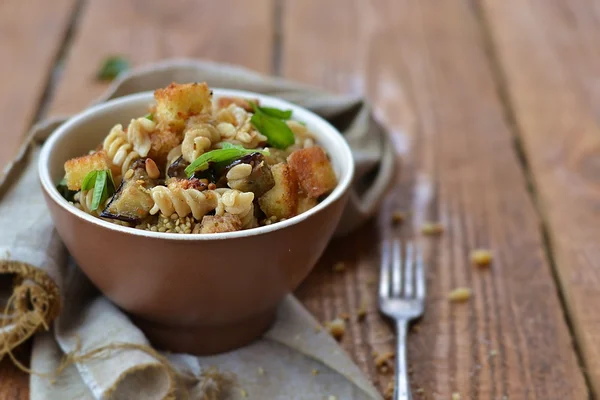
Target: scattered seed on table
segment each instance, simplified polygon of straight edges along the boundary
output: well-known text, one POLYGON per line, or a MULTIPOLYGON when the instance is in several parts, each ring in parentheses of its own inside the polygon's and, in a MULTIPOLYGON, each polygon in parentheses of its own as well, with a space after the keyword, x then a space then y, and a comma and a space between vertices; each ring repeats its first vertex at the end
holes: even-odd
POLYGON ((491 262, 493 257, 491 252, 489 250, 485 249, 476 249, 471 252, 471 263, 477 266, 488 266, 491 262))
POLYGON ((366 302, 362 301, 360 305, 356 312, 357 318, 357 319, 359 322, 364 320, 366 317, 367 311, 367 307, 366 302))
POLYGON ((338 262, 334 264, 332 269, 333 269, 334 272, 342 272, 344 271, 346 267, 344 262, 338 262))
POLYGON ((429 236, 437 236, 443 233, 444 232, 444 228, 442 224, 435 222, 427 222, 422 225, 421 230, 422 234, 429 236))
POLYGON ((471 289, 463 287, 460 287, 453 290, 449 293, 448 298, 451 302, 465 302, 470 299, 472 293, 471 289))
POLYGON ((326 326, 330 334, 337 340, 340 341, 345 333, 346 324, 344 320, 339 318, 337 318, 327 323, 326 326))
POLYGON ((392 224, 397 225, 402 224, 406 217, 406 215, 404 212, 398 211, 394 211, 392 214, 392 219, 391 217, 392 223, 392 224))

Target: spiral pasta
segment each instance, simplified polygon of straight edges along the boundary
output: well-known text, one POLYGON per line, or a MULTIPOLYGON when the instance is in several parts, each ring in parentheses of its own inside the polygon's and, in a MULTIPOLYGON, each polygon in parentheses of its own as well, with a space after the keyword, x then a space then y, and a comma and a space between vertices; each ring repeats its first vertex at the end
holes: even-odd
POLYGON ((93 198, 93 190, 89 190, 87 191, 81 191, 77 192, 74 196, 74 200, 78 202, 79 208, 83 211, 89 214, 94 216, 98 216, 104 208, 108 200, 99 206, 97 210, 91 210, 91 206, 93 198))
POLYGON ((295 143, 292 148, 296 149, 308 148, 315 145, 315 140, 308 130, 307 127, 294 120, 289 120, 285 122, 294 134, 295 138, 295 143))
POLYGON ((237 215, 242 222, 242 228, 244 229, 251 228, 256 226, 256 219, 254 216, 254 206, 253 202, 254 198, 254 193, 250 192, 242 192, 232 189, 217 189, 221 194, 219 205, 216 210, 216 215, 222 215, 226 212, 233 215, 237 215))
POLYGON ((108 135, 104 140, 103 147, 112 163, 121 169, 122 176, 124 175, 134 161, 141 156, 134 150, 132 145, 128 142, 126 133, 124 132, 121 124, 118 124, 113 127, 108 135))
POLYGON ((87 154, 67 160, 64 165, 65 175, 57 186, 65 199, 79 209, 102 220, 129 227, 167 233, 206 234, 231 232, 268 225, 297 215, 313 207, 336 187, 337 177, 328 155, 304 123, 293 119, 294 110, 277 109, 269 99, 219 96, 213 101, 212 92, 205 83, 172 84, 154 92, 156 104, 149 107, 147 116, 131 115, 127 124, 112 126, 102 143, 87 154), (93 210, 94 188, 90 192, 91 180, 99 178, 99 171, 113 177, 113 183, 101 179, 100 184, 115 183, 102 189, 102 196, 112 196, 93 210))
POLYGON ((238 164, 231 168, 226 175, 227 183, 230 188, 237 189, 245 182, 246 178, 248 178, 252 172, 253 167, 249 164, 238 164))
POLYGON ((216 118, 218 123, 217 128, 221 134, 224 140, 241 145, 246 148, 255 148, 266 142, 267 138, 255 129, 251 122, 251 114, 241 107, 235 104, 231 104, 217 113, 216 118))
POLYGON ((134 119, 132 119, 127 130, 127 141, 132 144, 134 150, 142 157, 146 157, 150 151, 152 143, 151 140, 150 135, 156 128, 156 123, 145 117, 134 119))
POLYGON ((209 150, 213 144, 218 142, 222 139, 218 129, 207 123, 203 123, 189 128, 184 131, 184 138, 181 147, 181 152, 185 161, 192 162, 205 152, 209 150))
POLYGON ((157 186, 151 189, 151 197, 155 203, 149 213, 153 215, 159 212, 166 216, 170 216, 175 213, 180 217, 184 217, 190 214, 197 220, 199 220, 210 211, 214 210, 218 207, 220 195, 216 191, 210 190, 201 191, 193 188, 184 189, 175 184, 171 184, 167 187, 163 186, 157 186))

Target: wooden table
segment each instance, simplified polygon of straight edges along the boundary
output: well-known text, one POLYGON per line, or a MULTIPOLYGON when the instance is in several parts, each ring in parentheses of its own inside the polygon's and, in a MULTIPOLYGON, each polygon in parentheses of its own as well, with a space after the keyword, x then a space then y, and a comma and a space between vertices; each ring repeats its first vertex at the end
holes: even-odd
MULTIPOLYGON (((377 114, 391 130, 404 165, 391 201, 400 209, 419 211, 416 223, 433 219, 444 224, 446 232, 438 239, 429 239, 430 293, 426 315, 410 336, 409 351, 413 387, 424 392, 415 399, 448 399, 456 391, 465 399, 586 399, 600 392, 600 211, 600 55, 600 2, 581 0, 245 0, 198 1, 182 0, 5 0, 0 3, 0 113, 2 142, 0 157, 2 164, 13 154, 31 123, 46 116, 77 112, 107 87, 93 79, 102 58, 123 53, 135 66, 168 57, 195 57, 240 64, 261 71, 318 85, 340 93, 364 94, 373 99, 377 114), (490 269, 476 269, 469 263, 470 250, 482 247, 494 251, 494 262, 490 269), (473 289, 473 298, 465 304, 449 304, 446 294, 458 285, 473 289)), ((377 312, 374 284, 378 274, 378 222, 371 223, 349 237, 333 242, 315 271, 297 293, 307 307, 322 321, 357 309, 363 300, 369 306, 365 322, 351 322, 341 345, 383 392, 391 377, 376 370, 372 354, 393 349, 393 332, 377 312), (330 266, 344 260, 347 270, 336 274, 330 266)), ((0 369, 0 398, 26 399, 29 379, 4 360, 0 369)), ((27 360, 29 349, 19 351, 27 360)))

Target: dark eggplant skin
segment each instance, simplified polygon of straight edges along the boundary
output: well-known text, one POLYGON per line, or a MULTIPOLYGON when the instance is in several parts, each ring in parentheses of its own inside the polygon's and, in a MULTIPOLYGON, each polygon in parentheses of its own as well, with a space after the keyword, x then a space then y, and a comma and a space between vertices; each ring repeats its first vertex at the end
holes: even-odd
POLYGON ((138 222, 147 217, 154 203, 147 190, 155 185, 155 181, 149 178, 146 172, 145 165, 145 159, 139 159, 131 165, 134 172, 130 179, 123 179, 117 190, 108 204, 100 215, 102 218, 115 219, 131 223, 138 222))
POLYGON ((223 176, 226 179, 225 177, 228 171, 233 167, 242 163, 249 164, 253 167, 251 174, 246 178, 236 181, 232 186, 230 181, 230 187, 244 192, 253 192, 256 199, 274 187, 275 183, 272 173, 269 166, 266 162, 263 155, 259 153, 252 153, 233 162, 226 167, 223 176))
MULTIPOLYGON (((219 188, 228 188, 226 176, 230 169, 239 164, 250 164, 253 168, 251 175, 243 180, 236 182, 234 189, 246 192, 252 192, 258 197, 270 190, 274 185, 274 180, 269 166, 266 162, 264 156, 259 152, 255 152, 229 162, 210 163, 207 170, 195 172, 190 179, 205 179, 214 184, 219 188)), ((188 179, 185 173, 185 168, 190 164, 180 157, 167 168, 167 178, 188 179)))
POLYGON ((168 168, 166 173, 167 179, 170 178, 187 179, 187 176, 185 172, 185 169, 190 163, 184 160, 182 155, 175 160, 171 164, 168 168))

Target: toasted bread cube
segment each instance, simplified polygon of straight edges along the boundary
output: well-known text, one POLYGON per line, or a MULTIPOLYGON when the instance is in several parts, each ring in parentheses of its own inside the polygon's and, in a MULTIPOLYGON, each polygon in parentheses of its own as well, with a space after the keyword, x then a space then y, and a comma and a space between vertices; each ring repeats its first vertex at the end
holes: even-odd
POLYGON ((168 130, 158 130, 150 134, 151 146, 148 157, 154 160, 157 165, 161 168, 166 165, 168 159, 168 155, 171 150, 181 144, 183 138, 182 134, 175 132, 177 131, 166 129, 168 130))
POLYGON ((316 198, 333 190, 337 184, 337 179, 330 162, 324 150, 321 147, 315 146, 308 148, 302 149, 292 152, 287 159, 288 164, 295 173, 303 191, 309 198, 316 198))
POLYGON ((165 88, 156 90, 154 94, 157 104, 156 106, 155 117, 158 123, 164 126, 165 124, 175 129, 183 129, 185 120, 191 116, 203 113, 211 113, 212 109, 211 92, 206 82, 200 83, 178 84, 174 82, 165 88))
POLYGON ((111 163, 104 151, 99 151, 87 155, 71 159, 65 162, 64 166, 67 185, 69 190, 80 190, 83 180, 88 173, 97 170, 106 170, 111 168, 111 163))
POLYGON ((236 215, 226 213, 222 216, 204 216, 202 220, 199 233, 213 233, 230 232, 237 231, 242 229, 242 222, 240 218, 236 215))
POLYGON ((316 206, 317 205, 317 201, 315 198, 311 198, 307 197, 302 194, 303 195, 300 195, 298 199, 297 214, 300 214, 316 206))
POLYGON ((293 171, 284 162, 273 166, 271 170, 275 183, 274 187, 260 197, 259 202, 260 207, 267 217, 276 217, 277 219, 286 218, 290 218, 296 214, 298 203, 298 181, 293 171))
POLYGON ((260 101, 257 99, 247 99, 239 97, 220 97, 217 101, 217 109, 222 109, 227 107, 231 104, 234 104, 240 107, 249 112, 253 112, 253 109, 249 102, 252 102, 258 106, 260 101))

